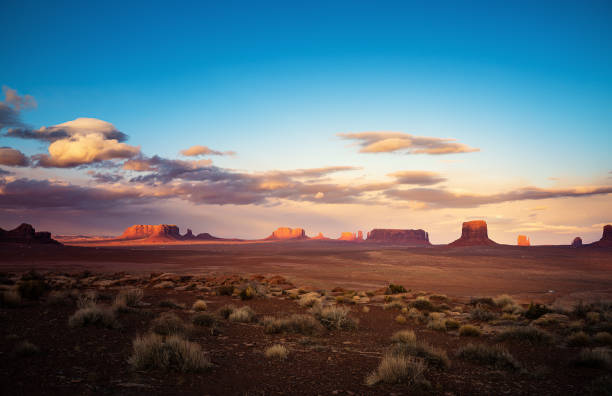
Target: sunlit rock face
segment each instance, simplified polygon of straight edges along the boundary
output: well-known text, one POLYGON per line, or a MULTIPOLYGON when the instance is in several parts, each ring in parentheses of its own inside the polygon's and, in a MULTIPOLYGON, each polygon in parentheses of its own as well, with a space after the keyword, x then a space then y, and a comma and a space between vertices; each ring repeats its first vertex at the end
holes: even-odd
POLYGON ((523 235, 519 235, 518 237, 517 244, 519 246, 530 246, 530 240, 527 236, 523 235))
POLYGON ((307 239, 305 232, 302 228, 297 228, 281 227, 276 230, 266 239, 269 240, 281 240, 302 239, 307 239))
POLYGON ((0 227, 0 242, 5 243, 24 243, 29 244, 33 243, 38 244, 60 244, 59 242, 51 238, 51 233, 47 232, 36 232, 33 226, 29 224, 24 223, 12 230, 4 230, 0 227))
POLYGON ((603 227, 603 233, 602 238, 598 241, 592 244, 593 246, 604 247, 612 247, 612 225, 608 224, 603 227))
POLYGON ((428 233, 421 229, 414 230, 412 229, 374 229, 367 233, 367 241, 376 242, 381 242, 403 244, 415 246, 422 245, 430 245, 428 233))
POLYGON ((311 238, 311 239, 318 240, 327 240, 330 238, 325 237, 320 231, 317 235, 317 236, 311 238))
POLYGON ((338 240, 345 241, 355 241, 356 239, 356 234, 351 232, 342 232, 340 238, 339 236, 338 240))
POLYGON ((462 226, 462 234, 460 238, 448 245, 449 246, 493 246, 498 244, 488 238, 487 223, 483 220, 476 220, 474 221, 464 222, 462 226))
POLYGON ((583 242, 581 237, 575 237, 571 244, 571 247, 575 248, 580 247, 583 245, 583 242))
POLYGON ((355 238, 359 241, 363 241, 364 240, 363 235, 363 233, 360 229, 357 234, 357 238, 355 238))
POLYGON ((176 225, 160 224, 161 225, 134 225, 126 229, 119 239, 129 240, 144 239, 154 239, 158 238, 167 239, 173 239, 178 240, 182 238, 176 225))

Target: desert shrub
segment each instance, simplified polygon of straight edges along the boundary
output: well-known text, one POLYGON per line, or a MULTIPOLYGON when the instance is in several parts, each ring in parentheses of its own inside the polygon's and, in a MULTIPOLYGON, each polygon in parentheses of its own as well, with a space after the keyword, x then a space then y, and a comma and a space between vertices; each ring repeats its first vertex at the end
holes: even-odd
POLYGON ((231 314, 237 309, 235 305, 231 304, 227 304, 229 305, 225 305, 217 310, 217 314, 221 317, 225 319, 228 319, 231 314))
POLYGON ((597 348, 592 349, 582 349, 577 357, 573 359, 572 363, 577 366, 594 368, 607 369, 612 368, 612 358, 609 352, 603 349, 597 348))
POLYGON ((605 345, 609 345, 608 346, 612 345, 612 335, 608 332, 599 332, 594 335, 593 340, 599 344, 605 345))
POLYGON ((545 331, 532 326, 516 326, 503 331, 498 335, 498 339, 502 341, 510 340, 527 342, 533 344, 544 344, 546 345, 552 343, 552 338, 551 334, 545 331))
POLYGON ((459 334, 460 336, 471 337, 477 337, 481 335, 481 332, 479 328, 475 326, 468 324, 464 325, 459 328, 459 334))
POLYGON ((494 301, 491 297, 472 297, 469 304, 475 306, 480 305, 484 305, 492 307, 496 306, 495 302, 494 301))
POLYGON ((386 354, 383 357, 375 371, 368 375, 366 379, 366 384, 370 386, 380 382, 387 383, 406 383, 410 385, 418 385, 425 382, 424 374, 426 366, 422 359, 409 356, 386 354))
POLYGON ((453 319, 447 319, 446 322, 446 329, 449 330, 454 330, 460 328, 460 323, 457 321, 453 319))
POLYGON ((69 319, 69 327, 82 327, 90 325, 101 327, 113 328, 118 326, 114 312, 108 308, 102 307, 96 304, 93 304, 77 310, 69 319))
POLYGON ((161 335, 186 334, 187 328, 185 324, 181 318, 174 313, 170 312, 164 312, 152 321, 151 326, 151 330, 155 333, 161 335))
POLYGON ((433 294, 430 296, 430 300, 440 301, 441 302, 445 302, 449 300, 447 296, 443 294, 433 294))
POLYGON ((496 306, 501 307, 508 306, 508 305, 512 306, 516 305, 516 303, 512 297, 506 294, 502 294, 494 298, 493 301, 496 306))
POLYGON ((242 301, 243 300, 249 300, 255 297, 256 293, 256 290, 252 287, 250 285, 240 291, 239 295, 242 301))
POLYGON ((312 335, 321 331, 322 330, 322 326, 318 320, 312 315, 300 314, 294 314, 286 318, 276 318, 269 316, 263 318, 264 333, 275 333, 288 332, 306 335, 312 335))
POLYGON ((195 325, 205 327, 209 327, 215 324, 216 320, 214 316, 212 314, 205 312, 198 312, 192 316, 192 323, 195 325))
POLYGON ((176 309, 184 309, 185 305, 181 303, 179 303, 173 299, 167 299, 160 301, 158 305, 161 307, 165 308, 176 309))
POLYGON ((148 334, 137 338, 133 342, 133 352, 128 362, 134 369, 139 370, 159 369, 167 371, 188 372, 197 372, 202 371, 211 367, 210 361, 199 345, 184 339, 176 335, 171 335, 165 338, 155 334, 148 334))
POLYGON ((406 293, 407 291, 404 286, 400 285, 390 284, 387 288, 385 292, 385 294, 393 294, 406 293))
POLYGON ((426 319, 426 317, 422 312, 415 308, 410 308, 407 314, 408 318, 415 320, 417 322, 424 322, 426 319))
POLYGON ((574 306, 572 312, 575 316, 582 318, 586 317, 586 313, 590 311, 591 307, 590 306, 585 304, 581 301, 580 301, 575 305, 574 306))
POLYGON ((577 347, 582 347, 587 346, 589 345, 591 341, 589 335, 582 331, 580 331, 573 334, 572 334, 566 338, 566 342, 568 346, 577 347))
POLYGON ((195 311, 206 311, 207 309, 207 305, 205 301, 200 299, 197 299, 192 306, 192 309, 195 311))
POLYGON ((37 346, 26 340, 25 340, 14 346, 13 353, 17 356, 31 356, 40 353, 40 349, 37 346))
POLYGON ((80 294, 79 294, 76 300, 76 304, 78 308, 86 308, 90 306, 98 304, 97 303, 98 297, 98 293, 93 290, 89 290, 85 292, 80 294))
POLYGON ((481 321, 487 322, 495 318, 496 314, 487 309, 484 305, 480 304, 477 304, 474 309, 470 312, 470 315, 471 319, 481 321))
POLYGON ((311 307, 315 305, 316 304, 320 304, 321 300, 315 295, 311 294, 307 294, 300 296, 300 297, 297 302, 300 306, 305 307, 311 307))
POLYGON ((407 321, 406 317, 404 315, 398 314, 395 318, 395 322, 397 322, 399 324, 405 324, 407 321))
POLYGON ((271 359, 276 359, 283 360, 287 358, 288 354, 288 349, 284 346, 279 344, 275 344, 275 345, 268 347, 264 352, 265 357, 271 359))
POLYGON ((391 340, 392 342, 399 343, 416 343, 417 340, 414 331, 410 330, 403 330, 396 332, 392 335, 391 340))
POLYGON ((519 317, 520 316, 509 313, 503 313, 500 318, 503 321, 515 321, 519 319, 519 317))
POLYGON ((18 291, 21 297, 32 300, 37 300, 44 294, 48 287, 45 281, 40 279, 31 279, 29 280, 21 280, 18 284, 18 291))
POLYGON ((232 286, 221 286, 217 288, 217 294, 223 296, 230 296, 232 295, 234 291, 234 287, 232 286))
POLYGON ((457 355, 458 357, 471 362, 483 365, 487 365, 502 369, 515 370, 519 369, 520 365, 513 357, 503 346, 499 345, 490 346, 485 344, 468 344, 458 350, 457 355))
POLYGON ((363 306, 362 308, 362 312, 364 313, 368 313, 370 312, 370 308, 367 306, 363 306))
POLYGON ((600 313, 591 311, 592 312, 587 312, 585 318, 587 322, 588 323, 592 323, 590 324, 596 323, 600 321, 601 317, 600 313))
POLYGON ((237 322, 246 323, 251 322, 255 320, 255 313, 250 307, 246 306, 241 307, 236 309, 228 316, 228 320, 233 322, 237 322))
POLYGON ((424 311, 436 311, 436 307, 435 306, 432 302, 425 298, 420 297, 410 303, 410 306, 419 310, 424 311))
POLYGON ((60 290, 53 290, 47 295, 46 302, 49 305, 68 305, 72 302, 70 298, 70 294, 68 291, 60 290))
POLYGON ((550 312, 550 310, 544 305, 531 302, 524 314, 525 317, 529 319, 536 319, 545 314, 550 312))
POLYGON ((395 309, 402 309, 406 307, 406 305, 402 302, 398 300, 395 300, 383 305, 383 309, 385 310, 397 308, 395 309))
POLYGON ((314 315, 320 322, 324 326, 329 329, 344 330, 352 330, 357 328, 357 321, 349 316, 350 310, 349 308, 336 306, 331 306, 325 307, 315 306, 312 310, 314 315))
POLYGON ((132 288, 130 289, 126 289, 119 292, 115 298, 115 302, 120 301, 129 307, 134 307, 138 306, 141 302, 144 295, 143 290, 138 288, 132 288))
POLYGON ((390 351, 392 355, 411 356, 421 358, 425 360, 430 365, 442 369, 446 368, 450 366, 450 361, 445 350, 436 348, 425 342, 414 339, 414 341, 408 340, 404 342, 398 342, 393 345, 390 351))
POLYGON ((427 328, 438 331, 445 331, 447 330, 446 323, 447 320, 443 318, 438 318, 440 319, 432 319, 428 322, 427 327, 427 328))
POLYGON ((4 291, 0 293, 0 306, 4 307, 13 308, 20 306, 22 301, 20 295, 17 291, 13 290, 7 290, 9 291, 4 291))
POLYGON ((525 310, 524 308, 517 304, 509 304, 504 306, 503 306, 501 310, 505 313, 519 315, 524 314, 525 310))

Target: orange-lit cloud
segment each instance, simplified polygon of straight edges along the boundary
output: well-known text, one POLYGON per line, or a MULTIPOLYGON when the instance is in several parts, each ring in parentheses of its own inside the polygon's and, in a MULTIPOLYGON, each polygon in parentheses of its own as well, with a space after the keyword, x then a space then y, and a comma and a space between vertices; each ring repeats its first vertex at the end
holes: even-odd
POLYGON ((387 175, 395 178, 398 184, 425 185, 431 185, 440 183, 447 180, 439 174, 435 172, 423 171, 399 171, 391 173, 387 175))
POLYGON ((9 147, 0 147, 0 165, 11 166, 16 166, 21 167, 28 166, 30 162, 28 158, 20 151, 9 147))
POLYGON ((389 153, 399 151, 409 154, 424 154, 435 155, 461 153, 465 153, 479 151, 479 148, 473 148, 458 142, 454 139, 431 137, 422 137, 400 132, 362 132, 358 133, 339 133, 338 136, 346 140, 354 140, 361 146, 360 153, 389 153))
POLYGON ((234 155, 237 154, 233 151, 226 151, 224 152, 210 149, 209 147, 200 145, 194 145, 187 149, 179 151, 182 156, 190 156, 213 155, 234 155))

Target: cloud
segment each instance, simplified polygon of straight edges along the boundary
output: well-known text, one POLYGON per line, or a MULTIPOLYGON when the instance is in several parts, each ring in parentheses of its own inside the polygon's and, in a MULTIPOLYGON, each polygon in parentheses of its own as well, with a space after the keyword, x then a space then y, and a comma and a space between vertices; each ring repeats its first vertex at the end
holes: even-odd
POLYGON ((358 152, 365 153, 389 153, 399 151, 405 152, 407 154, 423 154, 436 155, 473 152, 480 151, 478 148, 473 148, 461 143, 456 142, 455 139, 428 137, 422 137, 400 132, 362 132, 358 133, 339 133, 338 136, 343 139, 356 141, 362 148, 358 152))
POLYGON ((209 172, 208 170, 213 161, 205 159, 194 161, 175 160, 167 159, 156 155, 152 157, 139 157, 126 161, 123 165, 123 169, 138 172, 154 172, 149 174, 135 177, 129 181, 136 182, 151 183, 156 182, 167 183, 173 180, 178 179, 198 180, 201 176, 204 180, 209 172))
POLYGON ((123 180, 123 175, 119 174, 115 174, 96 172, 92 170, 90 170, 86 173, 89 175, 97 182, 100 183, 116 183, 122 180, 123 180))
POLYGON ((234 155, 237 154, 233 151, 227 151, 223 152, 211 149, 206 146, 199 145, 195 145, 187 149, 179 151, 184 156, 190 156, 213 155, 234 155))
POLYGON ((24 126, 20 119, 20 111, 27 108, 36 107, 36 102, 31 95, 19 96, 17 91, 6 86, 3 86, 3 90, 5 97, 4 101, 0 102, 0 131, 6 128, 13 127, 15 128, 24 126))
POLYGON ((3 90, 5 97, 4 102, 13 106, 14 109, 18 111, 29 108, 33 108, 37 107, 37 103, 33 96, 27 95, 20 96, 15 89, 12 89, 6 86, 3 86, 3 90))
POLYGON ((537 200, 554 198, 573 197, 579 197, 608 194, 612 193, 612 186, 604 187, 582 187, 566 189, 546 189, 535 187, 526 187, 503 193, 483 195, 460 193, 456 193, 443 189, 419 188, 409 189, 405 190, 401 189, 392 189, 385 191, 385 195, 389 198, 397 200, 417 201, 425 203, 430 207, 441 208, 463 208, 476 207, 482 205, 492 204, 524 200, 537 200))
POLYGON ((28 166, 30 162, 28 158, 21 151, 8 147, 0 147, 0 165, 9 166, 20 166, 18 167, 28 166))
POLYGON ((400 171, 388 174, 388 176, 395 178, 398 184, 423 185, 423 186, 437 184, 447 180, 439 174, 434 172, 424 171, 400 171))
POLYGON ((114 125, 108 122, 94 118, 88 118, 82 117, 74 120, 48 127, 42 127, 37 130, 30 129, 23 127, 10 129, 4 136, 17 138, 38 140, 52 142, 65 139, 76 138, 93 134, 100 136, 106 140, 116 140, 119 142, 124 142, 129 138, 126 134, 116 129, 114 125))

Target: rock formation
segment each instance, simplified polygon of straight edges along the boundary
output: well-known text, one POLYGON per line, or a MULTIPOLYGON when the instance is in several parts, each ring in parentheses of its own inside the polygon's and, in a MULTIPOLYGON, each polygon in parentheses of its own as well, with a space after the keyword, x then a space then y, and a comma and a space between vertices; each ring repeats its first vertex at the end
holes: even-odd
POLYGON ((518 237, 517 244, 519 246, 530 246, 530 240, 527 236, 523 235, 519 235, 518 237))
POLYGON ((462 226, 462 234, 460 238, 448 245, 453 247, 462 246, 495 246, 497 243, 488 238, 487 225, 485 221, 481 220, 476 220, 474 221, 464 222, 462 226))
POLYGON ((317 235, 317 236, 311 238, 311 239, 316 240, 329 240, 330 238, 325 237, 320 231, 317 235))
POLYGON ((120 241, 136 241, 144 243, 160 243, 182 241, 211 240, 221 240, 217 238, 207 233, 203 233, 196 235, 193 234, 191 229, 188 229, 185 235, 181 235, 178 226, 165 224, 158 225, 134 225, 126 229, 120 237, 114 239, 120 241))
POLYGON ((421 229, 414 230, 412 229, 374 229, 367 233, 367 241, 376 242, 382 242, 402 244, 415 246, 422 245, 430 245, 428 237, 428 233, 421 229))
POLYGON ((577 248, 582 246, 583 244, 582 238, 580 237, 575 237, 571 244, 572 249, 573 248, 577 248))
POLYGON ((363 233, 360 229, 357 234, 357 239, 358 241, 362 241, 364 240, 363 235, 363 233))
POLYGON ((351 242, 356 240, 356 234, 352 232, 342 232, 340 238, 339 236, 338 240, 343 241, 351 241, 351 242))
POLYGON ((0 227, 0 242, 15 243, 40 244, 59 244, 61 243, 51 238, 51 233, 47 232, 36 232, 32 225, 24 223, 12 230, 4 230, 0 227))
POLYGON ((602 238, 598 241, 591 244, 592 246, 603 247, 612 247, 612 225, 608 224, 603 227, 603 231, 602 238))
POLYGON ((308 239, 305 232, 302 228, 294 228, 294 229, 287 227, 280 227, 271 234, 266 240, 295 240, 308 239))

